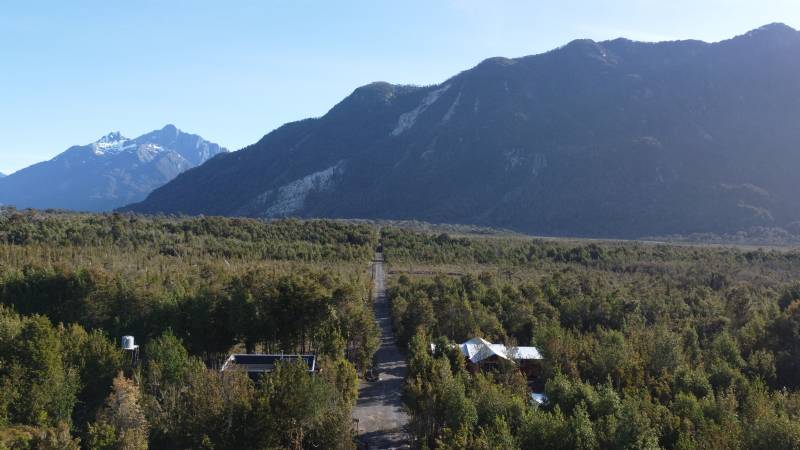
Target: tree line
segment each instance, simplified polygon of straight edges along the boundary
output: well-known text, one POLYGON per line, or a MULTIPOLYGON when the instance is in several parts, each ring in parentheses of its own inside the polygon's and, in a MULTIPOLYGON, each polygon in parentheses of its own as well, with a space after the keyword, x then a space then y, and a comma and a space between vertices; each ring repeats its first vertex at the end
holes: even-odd
POLYGON ((241 218, 163 216, 147 216, 128 213, 98 214, 49 213, 32 210, 18 211, 12 208, 0 208, 0 243, 28 246, 37 244, 55 247, 104 247, 122 251, 144 251, 172 256, 205 256, 209 257, 304 261, 314 262, 338 260, 355 261, 369 260, 378 236, 371 226, 324 220, 299 221, 291 219, 271 221, 241 218))

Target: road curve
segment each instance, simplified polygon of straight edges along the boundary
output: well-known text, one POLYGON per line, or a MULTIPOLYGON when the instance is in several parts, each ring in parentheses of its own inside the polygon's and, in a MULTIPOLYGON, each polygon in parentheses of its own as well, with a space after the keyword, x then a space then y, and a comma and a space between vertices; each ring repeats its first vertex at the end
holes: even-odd
POLYGON ((390 308, 385 289, 385 277, 382 253, 376 252, 372 265, 374 288, 374 312, 381 333, 380 344, 375 356, 376 366, 380 375, 379 381, 371 382, 360 380, 358 400, 353 412, 353 418, 357 420, 358 430, 361 442, 368 444, 368 449, 409 449, 405 427, 408 422, 408 417, 403 408, 402 397, 403 380, 406 374, 406 362, 404 356, 396 346, 392 328, 390 308))

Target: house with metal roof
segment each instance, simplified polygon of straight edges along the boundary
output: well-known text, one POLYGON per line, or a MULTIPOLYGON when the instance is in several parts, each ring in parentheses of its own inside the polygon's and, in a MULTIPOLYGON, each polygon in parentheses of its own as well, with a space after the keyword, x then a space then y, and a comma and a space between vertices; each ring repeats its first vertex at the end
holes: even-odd
POLYGON ((464 356, 473 364, 479 364, 484 361, 494 359, 504 359, 514 361, 542 360, 543 359, 539 351, 536 347, 529 346, 517 347, 508 347, 503 344, 493 344, 481 338, 473 338, 457 346, 464 356))
MULTIPOLYGON (((494 369, 505 360, 517 365, 531 383, 536 383, 541 374, 541 365, 543 358, 538 349, 532 346, 514 346, 508 347, 503 344, 497 344, 489 342, 484 339, 477 337, 456 345, 467 361, 467 367, 472 371, 494 369)), ((431 350, 435 352, 435 345, 431 343, 431 350)))
POLYGON ((232 354, 226 360, 221 369, 222 372, 245 372, 252 378, 256 380, 266 373, 270 373, 275 370, 277 364, 301 361, 308 367, 308 373, 314 373, 318 371, 316 364, 316 356, 312 354, 304 354, 306 355, 295 354, 232 354))

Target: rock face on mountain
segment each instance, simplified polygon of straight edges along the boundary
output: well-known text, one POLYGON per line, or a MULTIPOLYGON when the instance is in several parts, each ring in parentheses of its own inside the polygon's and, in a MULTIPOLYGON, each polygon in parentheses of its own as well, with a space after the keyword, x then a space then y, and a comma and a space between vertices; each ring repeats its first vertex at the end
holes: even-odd
POLYGON ((184 133, 171 124, 134 139, 127 139, 118 132, 110 133, 92 144, 72 147, 49 161, 39 163, 18 171, 0 180, 0 204, 11 205, 21 208, 54 208, 87 211, 106 211, 143 199, 154 189, 166 183, 182 172, 198 165, 227 150, 196 135, 184 133))
POLYGON ((784 25, 772 24, 720 43, 688 41, 644 43, 621 39, 604 42, 578 40, 544 54, 513 59, 492 58, 435 86, 414 87, 375 83, 357 89, 322 117, 286 124, 245 149, 219 157, 181 175, 129 209, 144 212, 233 215, 405 219, 498 226, 531 233, 604 237, 628 237, 699 232, 729 232, 756 226, 784 227, 800 220, 800 33, 784 25))

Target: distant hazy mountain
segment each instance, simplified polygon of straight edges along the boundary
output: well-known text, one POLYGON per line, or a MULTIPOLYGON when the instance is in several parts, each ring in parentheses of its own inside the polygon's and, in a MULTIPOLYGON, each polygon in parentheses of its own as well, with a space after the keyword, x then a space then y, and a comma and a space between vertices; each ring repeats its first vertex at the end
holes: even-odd
POLYGON ((25 208, 57 208, 88 211, 104 211, 144 199, 151 191, 169 181, 182 172, 198 165, 227 150, 196 135, 184 133, 171 124, 162 129, 148 133, 135 139, 127 139, 118 132, 110 133, 92 144, 72 147, 49 161, 39 163, 18 171, 0 180, 0 203, 25 208))
POLYGON ((7 176, 3 173, 1 172, 0 172, 0 178, 3 178, 7 176))
POLYGON ((272 132, 250 147, 215 159, 176 178, 130 209, 137 211, 227 215, 417 219, 432 222, 471 223, 545 234, 620 237, 698 232, 730 232, 756 226, 786 227, 800 220, 800 32, 775 23, 719 43, 688 41, 645 43, 621 39, 604 42, 578 40, 544 54, 514 59, 492 58, 435 86, 415 87, 376 83, 359 88, 321 118, 292 122, 272 132))

